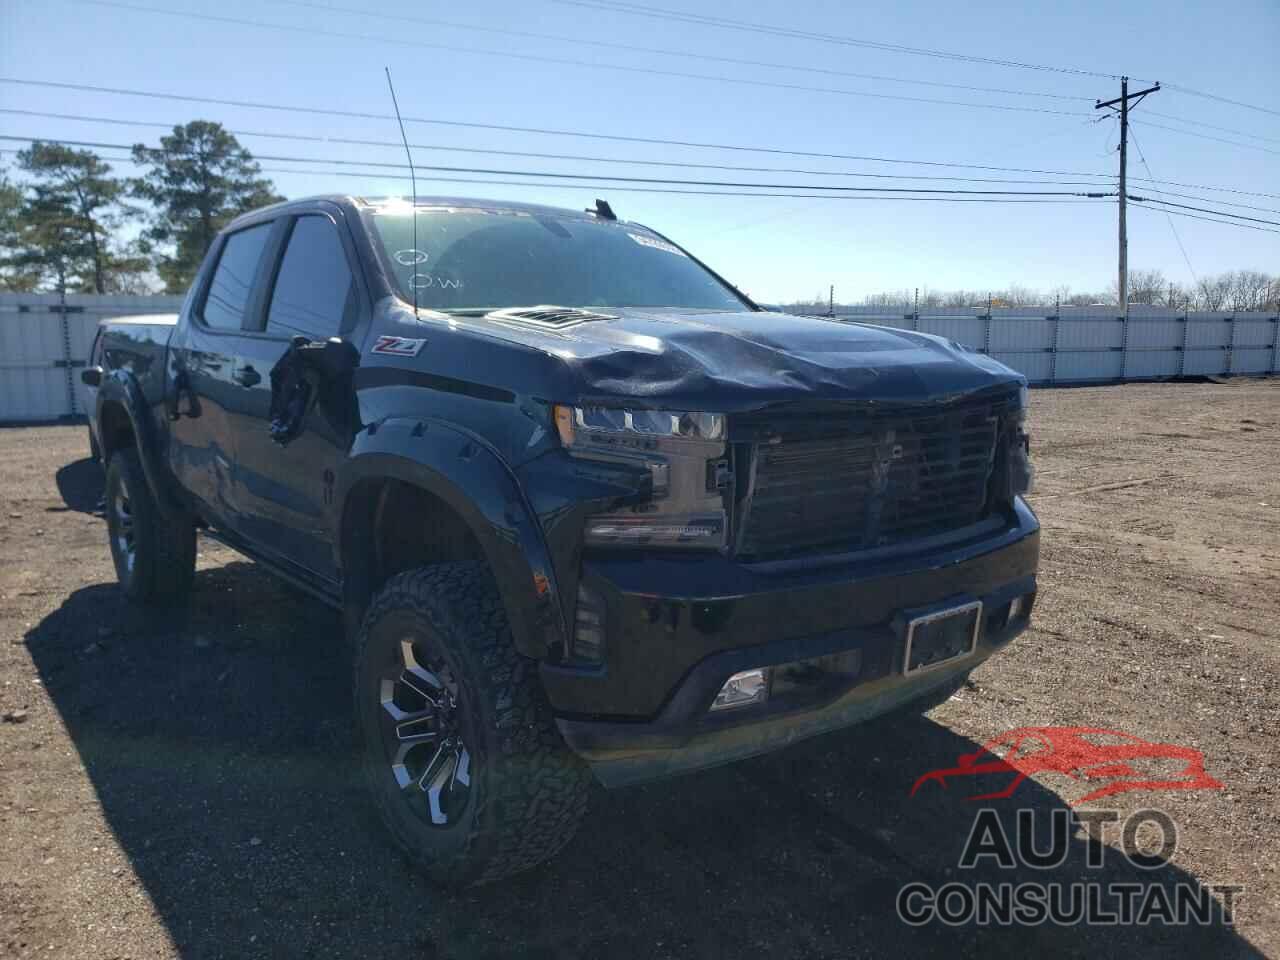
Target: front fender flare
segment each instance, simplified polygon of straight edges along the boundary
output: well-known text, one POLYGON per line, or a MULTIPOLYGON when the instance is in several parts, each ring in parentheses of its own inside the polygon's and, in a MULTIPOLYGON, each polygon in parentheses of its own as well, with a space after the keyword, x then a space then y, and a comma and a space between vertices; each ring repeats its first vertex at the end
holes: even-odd
MULTIPOLYGON (((483 440, 436 420, 417 417, 387 419, 358 434, 335 486, 335 501, 345 513, 349 493, 363 480, 395 478, 433 494, 455 511, 475 536, 492 571, 509 620, 516 647, 525 656, 542 659, 567 651, 565 621, 549 550, 535 516, 506 462, 483 440)), ((339 516, 339 554, 347 555, 347 524, 339 516)), ((358 579, 358 572, 344 569, 344 583, 358 579)))

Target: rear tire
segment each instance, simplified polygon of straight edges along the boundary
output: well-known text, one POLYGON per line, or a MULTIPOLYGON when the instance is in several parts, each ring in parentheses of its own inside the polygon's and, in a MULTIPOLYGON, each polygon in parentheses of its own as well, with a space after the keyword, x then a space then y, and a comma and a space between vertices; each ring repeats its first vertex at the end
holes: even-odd
POLYGON ((375 595, 356 640, 355 707, 362 741, 364 776, 376 808, 396 841, 420 870, 439 883, 454 889, 522 872, 553 856, 571 839, 585 811, 590 775, 584 763, 566 747, 557 729, 534 662, 516 652, 500 598, 487 568, 481 563, 449 563, 405 572, 392 577, 375 595))
POLYGON ((184 520, 169 520, 151 493, 136 448, 128 447, 113 452, 106 471, 105 508, 111 552, 120 584, 127 597, 135 602, 161 604, 174 602, 189 593, 194 576, 196 534, 194 524, 184 520))

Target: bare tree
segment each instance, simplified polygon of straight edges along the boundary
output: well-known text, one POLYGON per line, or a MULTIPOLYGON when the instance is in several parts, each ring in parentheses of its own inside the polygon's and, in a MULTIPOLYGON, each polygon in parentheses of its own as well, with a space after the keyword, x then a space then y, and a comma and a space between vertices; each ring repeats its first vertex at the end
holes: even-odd
POLYGON ((900 290, 900 291, 875 294, 865 297, 863 301, 865 306, 874 307, 900 307, 904 305, 911 305, 914 301, 914 291, 900 290))
POLYGON ((1230 304, 1232 310, 1241 311, 1257 311, 1264 308, 1272 278, 1264 273, 1253 270, 1240 270, 1230 273, 1231 281, 1230 304))
MULTIPOLYGON (((1128 298, 1130 304, 1145 305, 1160 304, 1167 292, 1168 283, 1162 271, 1155 269, 1149 270, 1130 270, 1128 277, 1128 298)), ((1118 304, 1118 291, 1113 284, 1110 299, 1118 304)))
POLYGON ((1197 309, 1214 312, 1223 310, 1231 294, 1232 281, 1229 273, 1216 277, 1201 278, 1198 285, 1198 293, 1196 305, 1197 309))
POLYGON ((1273 277, 1268 284, 1266 298, 1261 308, 1268 311, 1280 311, 1280 277, 1273 277))

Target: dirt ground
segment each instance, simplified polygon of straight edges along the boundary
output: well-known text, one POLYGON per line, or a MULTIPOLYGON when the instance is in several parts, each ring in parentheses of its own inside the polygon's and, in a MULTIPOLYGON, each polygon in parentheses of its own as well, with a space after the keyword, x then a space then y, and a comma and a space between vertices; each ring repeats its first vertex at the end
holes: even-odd
MULTIPOLYGON (((812 740, 779 754, 651 786, 595 794, 583 831, 553 864, 504 884, 447 896, 418 878, 392 849, 354 780, 348 660, 335 616, 218 545, 202 542, 195 598, 179 615, 132 610, 117 593, 97 505, 101 472, 87 458, 83 426, 0 429, 0 737, 0 955, 16 957, 632 957, 1077 956, 1280 956, 1280 791, 1280 381, 1220 384, 1169 384, 1033 391, 1034 454, 1039 474, 1034 503, 1045 528, 1036 626, 974 674, 970 685, 927 717, 901 717, 812 740), (906 882, 951 880, 975 811, 966 782, 907 796, 916 778, 1012 727, 1099 726, 1200 750, 1222 789, 1129 791, 1102 803, 1124 814, 1147 805, 1169 812, 1181 834, 1171 865, 1142 872, 1112 851, 1101 873, 1085 865, 1086 834, 1074 833, 1069 860, 1050 871, 1017 870, 1016 879, 1242 885, 1233 922, 1188 930, 1160 926, 908 927, 895 916, 895 894, 906 882)), ((1079 784, 1052 776, 1024 784, 1001 808, 1064 809, 1079 784)))

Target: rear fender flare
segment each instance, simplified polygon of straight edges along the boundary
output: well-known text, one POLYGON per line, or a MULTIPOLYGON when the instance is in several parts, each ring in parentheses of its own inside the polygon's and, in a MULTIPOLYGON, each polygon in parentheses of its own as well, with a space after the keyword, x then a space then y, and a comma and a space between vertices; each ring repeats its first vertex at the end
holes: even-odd
POLYGON ((117 408, 123 412, 129 423, 147 484, 155 500, 166 514, 173 516, 182 512, 169 484, 164 459, 161 455, 161 440, 157 437, 150 407, 137 380, 127 370, 115 369, 104 373, 97 391, 94 415, 94 421, 105 468, 115 448, 102 430, 104 413, 109 409, 117 408))
MULTIPOLYGON (((517 651, 526 656, 543 659, 567 650, 564 620, 551 557, 540 527, 508 465, 485 441, 436 420, 416 418, 389 418, 358 434, 335 486, 335 502, 346 512, 349 493, 363 480, 394 478, 433 494, 455 511, 475 536, 490 567, 507 612, 517 651)), ((347 525, 339 515, 337 544, 339 565, 351 544, 345 543, 347 525)), ((349 618, 357 613, 350 594, 343 599, 349 618)), ((344 570, 344 582, 352 580, 352 571, 344 570)))

